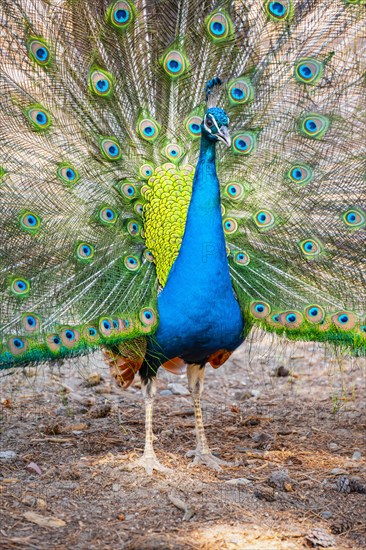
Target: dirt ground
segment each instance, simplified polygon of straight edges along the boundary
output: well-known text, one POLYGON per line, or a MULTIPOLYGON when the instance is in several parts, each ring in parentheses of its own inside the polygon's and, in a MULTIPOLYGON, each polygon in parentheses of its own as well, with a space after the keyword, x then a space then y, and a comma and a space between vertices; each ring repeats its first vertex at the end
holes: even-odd
POLYGON ((185 453, 195 446, 193 410, 189 395, 174 395, 171 391, 185 393, 177 384, 187 387, 185 375, 175 376, 162 371, 159 377, 159 390, 154 413, 155 448, 160 461, 171 468, 172 474, 147 476, 143 471, 126 472, 123 466, 142 452, 144 441, 144 410, 138 384, 125 391, 114 386, 99 354, 59 365, 17 371, 12 375, 2 371, 0 382, 2 407, 0 461, 0 548, 7 549, 241 549, 300 549, 309 547, 347 549, 366 549, 366 362, 328 354, 315 344, 287 344, 258 333, 250 344, 244 344, 220 370, 207 367, 203 409, 206 431, 212 450, 221 458, 239 463, 218 473, 201 467, 191 468, 185 453))

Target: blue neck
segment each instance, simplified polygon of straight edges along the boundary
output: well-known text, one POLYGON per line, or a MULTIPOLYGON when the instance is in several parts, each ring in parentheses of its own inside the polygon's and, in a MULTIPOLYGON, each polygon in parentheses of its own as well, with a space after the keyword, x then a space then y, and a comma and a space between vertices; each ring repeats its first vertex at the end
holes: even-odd
POLYGON ((201 141, 200 155, 197 164, 193 183, 192 196, 188 211, 185 231, 179 255, 175 263, 173 270, 181 269, 194 275, 194 279, 209 280, 217 273, 221 274, 220 278, 230 282, 225 240, 222 224, 219 181, 217 176, 215 162, 215 150, 216 144, 203 137, 201 141))
POLYGON ((243 322, 239 305, 234 296, 229 270, 221 213, 220 190, 215 164, 215 143, 209 141, 203 137, 201 141, 201 150, 195 173, 191 200, 188 211, 185 230, 179 254, 169 274, 166 285, 158 297, 159 326, 155 336, 155 346, 164 352, 165 356, 170 358, 178 356, 190 362, 204 362, 209 355, 219 349, 235 349, 242 341, 243 322))

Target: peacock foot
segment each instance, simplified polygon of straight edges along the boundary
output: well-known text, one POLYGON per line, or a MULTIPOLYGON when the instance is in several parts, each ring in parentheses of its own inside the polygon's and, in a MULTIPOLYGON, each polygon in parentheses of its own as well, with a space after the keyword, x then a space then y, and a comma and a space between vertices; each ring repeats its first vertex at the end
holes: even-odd
POLYGON ((221 466, 225 466, 232 467, 238 465, 233 462, 228 462, 221 459, 213 455, 211 452, 207 453, 203 453, 197 449, 186 452, 186 457, 194 457, 193 462, 188 467, 194 467, 198 465, 204 465, 208 467, 217 471, 222 471, 221 466))
POLYGON ((123 470, 131 471, 136 468, 144 468, 147 474, 148 475, 152 475, 154 470, 167 474, 172 473, 171 469, 161 464, 157 458, 155 454, 150 454, 152 453, 146 454, 144 453, 141 457, 127 464, 122 466, 123 470))

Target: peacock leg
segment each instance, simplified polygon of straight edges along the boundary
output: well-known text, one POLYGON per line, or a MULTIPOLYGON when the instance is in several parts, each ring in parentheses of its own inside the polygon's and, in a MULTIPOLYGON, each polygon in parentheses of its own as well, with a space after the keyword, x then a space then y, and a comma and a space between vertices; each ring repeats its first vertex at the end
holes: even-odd
POLYGON ((124 469, 131 470, 134 468, 143 467, 148 475, 152 475, 154 470, 166 473, 172 472, 171 470, 160 463, 157 458, 153 446, 153 439, 152 420, 153 404, 156 393, 156 377, 151 377, 153 378, 142 379, 142 383, 141 387, 145 402, 145 426, 146 432, 144 453, 140 458, 128 464, 124 469))
POLYGON ((204 365, 192 364, 187 366, 188 387, 192 397, 194 407, 196 426, 196 432, 197 446, 195 450, 187 452, 186 457, 194 457, 194 460, 191 466, 202 464, 219 471, 221 470, 221 465, 231 466, 234 464, 221 460, 212 454, 207 441, 204 429, 200 399, 203 390, 204 376, 204 365))

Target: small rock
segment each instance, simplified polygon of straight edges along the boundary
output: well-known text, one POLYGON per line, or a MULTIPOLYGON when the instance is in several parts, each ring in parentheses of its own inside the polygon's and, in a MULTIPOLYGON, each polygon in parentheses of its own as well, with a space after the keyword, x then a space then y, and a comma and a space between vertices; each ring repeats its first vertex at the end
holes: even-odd
POLYGON ((346 493, 349 494, 351 491, 350 485, 350 481, 348 477, 343 475, 337 478, 336 485, 338 491, 342 493, 346 493))
POLYGON ((352 460, 360 460, 362 457, 362 455, 360 451, 356 450, 353 454, 352 456, 352 460))
POLYGON ((173 430, 168 429, 161 431, 161 436, 165 437, 169 437, 173 435, 173 430))
POLYGON ((274 440, 273 435, 272 437, 271 434, 255 432, 252 437, 255 443, 255 448, 269 450, 271 447, 274 440))
POLYGON ((25 495, 25 497, 20 501, 27 506, 32 507, 36 507, 40 509, 44 509, 48 506, 45 500, 41 498, 38 498, 32 495, 25 495))
POLYGON ((257 398, 259 397, 260 393, 260 391, 258 390, 254 389, 250 391, 252 392, 251 393, 252 397, 257 398))
POLYGON ((103 380, 100 374, 98 373, 94 373, 90 375, 85 382, 85 386, 88 387, 93 387, 99 385, 102 381, 103 380))
POLYGON ((328 449, 332 451, 336 451, 340 449, 340 446, 337 444, 333 442, 332 442, 328 444, 328 449))
POLYGON ((323 519, 328 520, 331 518, 332 518, 333 515, 331 511, 323 511, 321 515, 323 519))
POLYGON ((280 490, 291 491, 292 487, 291 480, 286 469, 283 469, 272 472, 268 478, 267 482, 271 487, 276 488, 280 490))
POLYGON ((340 518, 331 525, 331 532, 337 535, 344 533, 352 529, 353 525, 354 525, 353 521, 349 518, 340 518))
POLYGON ((345 470, 341 468, 335 468, 331 470, 331 474, 334 475, 346 475, 348 472, 345 470))
POLYGON ((190 394, 187 388, 182 385, 178 383, 170 383, 168 386, 168 387, 172 394, 177 395, 184 395, 182 396, 190 395, 190 394))
POLYGON ((10 451, 0 451, 0 460, 4 462, 9 461, 15 460, 17 458, 17 454, 13 451, 9 450, 10 451))
POLYGON ((288 376, 290 371, 286 368, 284 366, 280 366, 276 369, 275 374, 278 377, 286 377, 288 376))
POLYGON ((165 389, 159 392, 161 396, 167 396, 172 395, 172 391, 168 389, 165 389))
POLYGON ((89 412, 89 416, 92 418, 104 418, 109 415, 109 414, 111 410, 111 404, 107 403, 105 403, 105 404, 97 406, 97 405, 92 407, 89 412))
POLYGON ((234 478, 226 481, 225 482, 226 484, 238 486, 243 486, 248 485, 252 483, 252 481, 246 478, 234 478))
POLYGON ((324 530, 319 528, 314 528, 310 533, 306 535, 306 540, 311 546, 316 547, 321 547, 326 548, 336 546, 336 542, 333 536, 329 534, 324 530))
POLYGON ((366 494, 366 487, 361 481, 361 480, 355 477, 348 477, 343 475, 337 478, 336 487, 339 492, 348 494, 351 493, 357 493, 366 494))
POLYGON ((37 502, 37 498, 35 496, 31 495, 27 495, 20 501, 27 506, 32 507, 36 506, 37 502))
POLYGON ((119 491, 121 487, 118 483, 114 483, 112 486, 112 490, 113 492, 117 492, 119 491))
POLYGON ((275 491, 271 488, 262 487, 254 492, 254 494, 258 499, 267 501, 268 502, 274 502, 276 499, 275 491))
POLYGON ((248 390, 247 390, 243 392, 242 391, 236 392, 235 391, 234 398, 237 401, 244 401, 252 397, 252 393, 248 390))

